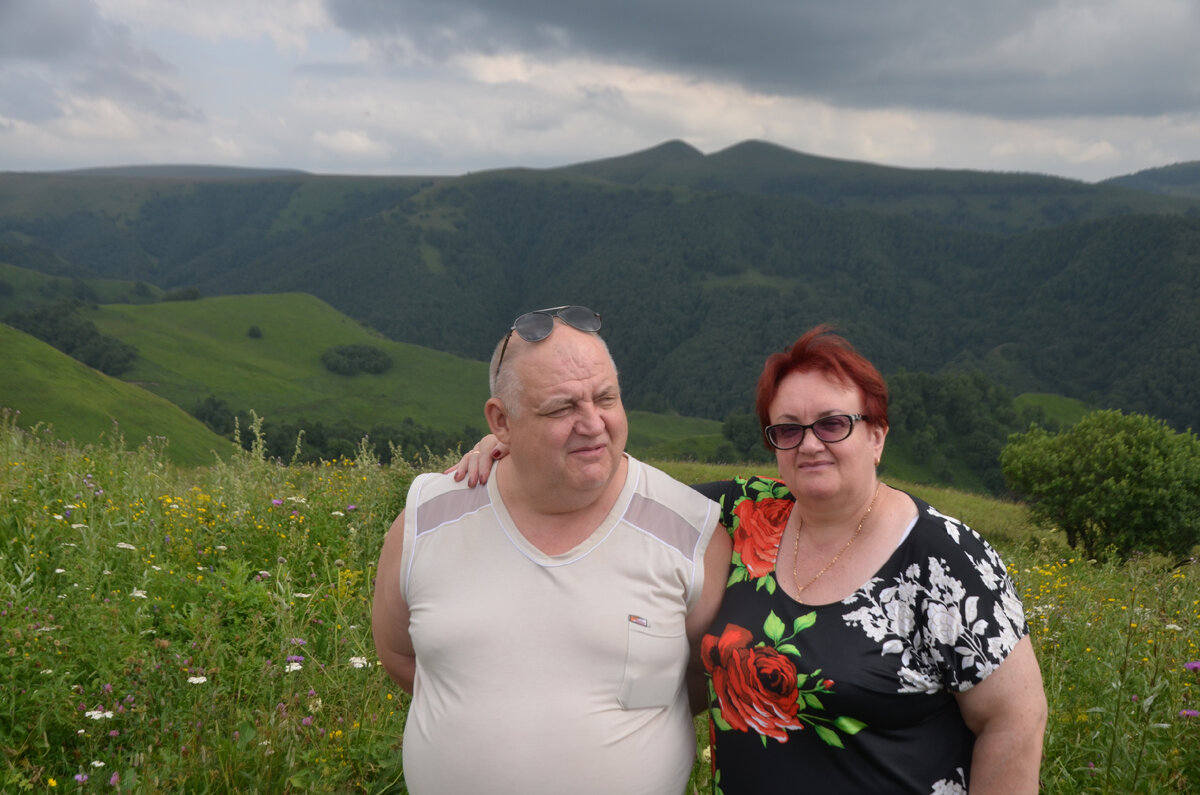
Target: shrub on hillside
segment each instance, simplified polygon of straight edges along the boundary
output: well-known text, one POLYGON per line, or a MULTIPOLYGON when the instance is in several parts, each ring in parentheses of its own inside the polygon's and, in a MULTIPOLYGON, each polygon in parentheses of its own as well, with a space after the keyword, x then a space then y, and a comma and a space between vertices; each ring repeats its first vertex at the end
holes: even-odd
POLYGON ((118 375, 128 370, 137 357, 137 349, 133 346, 101 333, 93 322, 82 316, 83 303, 73 299, 63 299, 50 304, 43 304, 28 310, 13 312, 3 318, 4 322, 45 342, 81 362, 108 375, 118 375))
POLYGON ((353 344, 327 349, 321 356, 322 363, 329 371, 344 375, 353 375, 359 372, 364 372, 376 374, 385 372, 391 365, 390 357, 381 350, 373 346, 364 344, 353 344))
POLYGON ((1008 487, 1028 501, 1032 517, 1042 525, 1064 531, 1069 544, 1093 558, 1108 549, 1127 559, 1137 552, 1155 552, 1183 558, 1200 542, 1200 440, 1190 431, 1178 434, 1162 420, 1113 410, 1090 413, 1075 426, 1054 435, 1036 426, 1027 433, 1012 435, 1000 458, 1008 487))
POLYGON ((201 296, 199 289, 195 287, 189 287, 185 288, 181 288, 169 291, 162 296, 162 301, 189 301, 198 300, 201 296))

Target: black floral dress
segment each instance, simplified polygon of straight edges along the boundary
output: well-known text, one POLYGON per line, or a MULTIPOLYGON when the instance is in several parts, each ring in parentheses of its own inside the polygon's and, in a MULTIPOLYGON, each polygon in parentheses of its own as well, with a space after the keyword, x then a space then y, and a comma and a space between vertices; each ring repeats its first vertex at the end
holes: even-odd
POLYGON ((963 721, 953 693, 966 690, 989 676, 1028 631, 1015 589, 998 554, 970 528, 914 497, 920 515, 911 531, 875 576, 844 601, 822 606, 805 605, 789 597, 776 583, 775 562, 782 533, 795 500, 779 481, 755 477, 697 487, 721 502, 723 522, 733 536, 733 556, 722 608, 701 647, 709 684, 715 793, 733 795, 801 789, 815 792, 966 793, 974 736, 963 721))

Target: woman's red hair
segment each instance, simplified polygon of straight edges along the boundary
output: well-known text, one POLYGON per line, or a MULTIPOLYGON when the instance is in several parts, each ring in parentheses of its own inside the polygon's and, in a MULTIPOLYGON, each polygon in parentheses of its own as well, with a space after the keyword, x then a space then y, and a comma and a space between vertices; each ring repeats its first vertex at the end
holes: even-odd
POLYGON ((863 412, 868 421, 887 430, 888 426, 888 392, 886 383, 878 370, 845 339, 833 331, 831 326, 822 324, 805 333, 788 350, 771 355, 765 362, 756 390, 756 411, 762 429, 771 423, 769 411, 781 381, 793 372, 819 372, 844 385, 858 388, 863 398, 863 412))

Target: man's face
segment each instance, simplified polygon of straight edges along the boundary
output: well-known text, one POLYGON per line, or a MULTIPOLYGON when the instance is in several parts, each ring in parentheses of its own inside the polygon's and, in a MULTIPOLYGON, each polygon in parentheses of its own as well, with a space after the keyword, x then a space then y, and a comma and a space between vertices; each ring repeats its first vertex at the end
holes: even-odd
POLYGON ((545 341, 521 344, 530 346, 517 357, 505 360, 503 367, 515 366, 523 387, 516 399, 520 405, 515 412, 505 410, 499 427, 493 422, 493 431, 510 445, 510 457, 519 476, 528 488, 602 492, 617 473, 629 431, 616 375, 610 358, 596 336, 559 324, 545 341))

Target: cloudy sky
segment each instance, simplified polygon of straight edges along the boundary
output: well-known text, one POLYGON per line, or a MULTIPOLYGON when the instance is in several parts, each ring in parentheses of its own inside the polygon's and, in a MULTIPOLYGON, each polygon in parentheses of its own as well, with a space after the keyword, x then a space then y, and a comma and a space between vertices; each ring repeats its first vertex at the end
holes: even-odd
POLYGON ((1091 181, 1200 157, 1200 3, 1191 0, 632 0, 0 0, 0 172, 133 164, 196 163, 295 168, 319 173, 450 174, 507 166, 547 167, 624 154, 679 138, 708 154, 748 139, 765 140, 812 154, 901 166, 1041 172, 1091 181))

